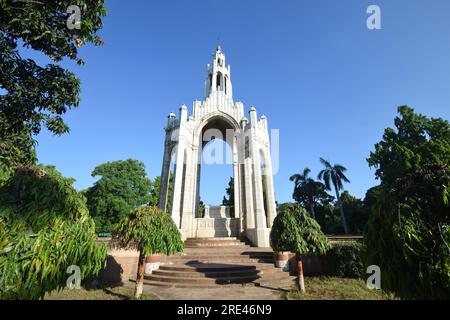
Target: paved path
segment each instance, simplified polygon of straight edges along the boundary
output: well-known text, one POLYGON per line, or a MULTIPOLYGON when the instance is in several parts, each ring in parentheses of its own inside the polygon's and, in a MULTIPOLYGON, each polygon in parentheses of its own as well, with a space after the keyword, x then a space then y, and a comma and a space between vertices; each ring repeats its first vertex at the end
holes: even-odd
POLYGON ((284 299, 292 284, 287 282, 280 288, 265 286, 260 287, 251 285, 243 286, 227 286, 215 288, 195 289, 197 288, 169 288, 145 285, 143 294, 148 293, 158 296, 162 300, 275 300, 284 299))

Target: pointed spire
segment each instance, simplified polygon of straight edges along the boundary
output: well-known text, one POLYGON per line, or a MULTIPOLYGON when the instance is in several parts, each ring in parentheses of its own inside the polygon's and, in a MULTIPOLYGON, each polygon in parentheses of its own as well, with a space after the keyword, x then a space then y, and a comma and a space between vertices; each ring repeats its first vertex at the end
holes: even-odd
POLYGON ((230 66, 227 67, 225 55, 220 45, 218 45, 215 52, 212 56, 213 62, 207 67, 207 78, 205 81, 205 97, 208 97, 211 93, 216 92, 222 92, 228 97, 232 99, 232 94, 231 73, 230 66))

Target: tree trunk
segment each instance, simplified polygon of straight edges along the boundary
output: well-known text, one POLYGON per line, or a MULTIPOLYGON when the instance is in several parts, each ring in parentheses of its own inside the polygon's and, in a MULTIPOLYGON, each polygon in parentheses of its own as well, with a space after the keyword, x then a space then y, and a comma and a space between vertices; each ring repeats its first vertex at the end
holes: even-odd
POLYGON ((142 294, 143 290, 144 283, 145 263, 145 258, 142 253, 143 252, 140 252, 139 257, 137 275, 136 279, 135 294, 135 299, 139 299, 142 294))
POLYGON ((315 211, 314 207, 314 203, 310 201, 309 206, 310 204, 310 209, 312 218, 315 219, 316 219, 315 211))
POLYGON ((345 234, 348 234, 349 232, 349 231, 346 220, 345 214, 344 212, 342 203, 340 197, 339 192, 336 186, 337 185, 334 185, 336 193, 337 201, 338 201, 338 205, 340 209, 341 220, 343 225, 345 234))
POLYGON ((298 288, 302 293, 305 293, 305 289, 304 278, 303 270, 302 259, 301 254, 297 253, 297 270, 298 276, 297 280, 298 288))

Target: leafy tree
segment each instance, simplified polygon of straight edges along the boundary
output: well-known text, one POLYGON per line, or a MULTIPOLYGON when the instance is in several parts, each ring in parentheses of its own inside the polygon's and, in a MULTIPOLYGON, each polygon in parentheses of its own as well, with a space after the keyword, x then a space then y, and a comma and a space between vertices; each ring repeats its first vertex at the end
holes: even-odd
POLYGON ((331 275, 333 276, 345 278, 362 278, 365 274, 364 264, 361 257, 362 253, 363 247, 362 243, 356 242, 345 242, 341 243, 337 243, 333 244, 327 255, 329 258, 332 265, 332 271, 331 275))
POLYGON ((370 210, 364 206, 364 202, 362 200, 355 197, 351 195, 348 191, 344 191, 341 196, 342 205, 346 214, 349 230, 353 233, 362 234, 367 223, 369 216, 370 210))
POLYGON ((99 44, 103 43, 96 33, 102 28, 102 18, 106 13, 103 0, 60 0, 56 1, 4 0, 0 2, 0 89, 2 93, 0 97, 0 164, 4 166, 0 170, 14 169, 17 161, 20 165, 30 165, 34 157, 34 143, 32 136, 38 134, 44 125, 51 133, 59 135, 70 131, 67 125, 61 117, 70 109, 79 105, 80 81, 74 74, 56 64, 66 58, 76 60, 80 65, 84 61, 78 57, 78 48, 87 43, 99 44), (32 60, 23 58, 18 48, 19 45, 42 52, 56 63, 41 66, 32 60), (72 23, 71 12, 67 13, 68 7, 76 3, 81 9, 80 28, 68 28, 68 21, 72 23))
POLYGON ((383 190, 382 191, 382 186, 375 186, 377 187, 373 187, 368 190, 367 190, 363 203, 363 205, 365 209, 370 211, 370 210, 376 203, 378 198, 379 199, 380 198, 383 190))
POLYGON ((103 267, 106 260, 106 249, 104 245, 97 244, 94 223, 87 210, 85 198, 76 191, 72 186, 74 180, 65 178, 52 167, 19 167, 14 174, 0 190, 0 299, 36 299, 43 298, 46 293, 65 287, 68 276, 66 272, 69 266, 75 265, 80 267, 80 275, 82 279, 97 274, 103 267))
POLYGON ((386 128, 382 141, 375 145, 375 149, 368 158, 369 165, 376 168, 376 176, 381 182, 380 188, 372 194, 377 198, 365 234, 365 262, 369 265, 374 264, 379 265, 382 271, 381 284, 383 290, 392 292, 401 298, 412 299, 450 299, 450 208, 448 198, 450 179, 450 126, 447 120, 428 118, 415 112, 406 105, 398 108, 399 115, 395 120, 396 129, 386 128))
POLYGON ((204 218, 205 214, 205 205, 203 201, 201 200, 199 201, 198 210, 198 218, 204 218))
POLYGON ((32 137, 30 132, 24 131, 19 133, 7 134, 6 131, 9 126, 2 118, 1 112, 0 115, 0 137, 4 137, 0 141, 0 185, 8 179, 14 172, 15 168, 26 165, 33 165, 36 161, 35 142, 32 137))
POLYGON ((286 202, 288 203, 278 203, 277 201, 277 212, 282 212, 286 210, 288 209, 286 208, 296 207, 299 205, 295 203, 286 202))
POLYGON ((235 213, 234 210, 234 179, 235 178, 231 177, 227 187, 226 190, 227 197, 224 197, 223 200, 222 205, 231 207, 230 208, 230 212, 233 217, 235 213))
POLYGON ((302 259, 302 255, 309 253, 326 253, 330 246, 328 239, 323 233, 319 225, 314 219, 310 217, 307 211, 303 208, 297 206, 287 207, 287 209, 276 216, 270 235, 270 244, 274 251, 279 252, 292 252, 296 253, 298 264, 298 286, 301 291, 305 293, 302 259))
POLYGON ((122 219, 116 229, 115 236, 123 245, 127 247, 131 245, 137 248, 139 255, 135 294, 136 298, 140 298, 143 290, 145 259, 148 255, 159 254, 171 255, 184 251, 184 244, 181 238, 181 234, 172 219, 170 215, 153 206, 142 206, 131 213, 122 219))
POLYGON ((305 168, 302 174, 295 174, 289 178, 294 182, 294 187, 293 198, 296 202, 305 206, 309 208, 311 216, 316 220, 315 206, 320 202, 326 202, 330 201, 330 196, 326 193, 325 188, 323 184, 308 177, 311 171, 309 168, 305 168))
POLYGON ((320 204, 316 206, 316 220, 321 227, 324 233, 331 235, 341 234, 344 232, 340 216, 339 209, 335 205, 331 203, 325 204, 320 204))
POLYGON ((318 180, 323 180, 325 184, 327 190, 331 190, 331 184, 332 184, 336 193, 337 202, 340 209, 342 224, 344 228, 344 232, 348 235, 349 231, 343 207, 340 196, 339 191, 343 189, 343 182, 350 182, 344 173, 348 170, 343 166, 337 164, 333 166, 329 161, 320 158, 321 163, 325 166, 325 169, 320 172, 318 176, 318 180))
POLYGON ((92 177, 101 177, 95 183, 93 187, 86 192, 90 212, 95 221, 99 231, 112 231, 121 218, 125 216, 131 211, 144 204, 149 204, 151 200, 152 184, 145 171, 145 166, 142 162, 131 159, 124 161, 115 161, 102 164, 96 167, 92 173, 92 177))
POLYGON ((157 176, 152 182, 151 190, 150 192, 150 196, 149 205, 156 206, 158 205, 158 202, 160 190, 160 176, 157 176))
MULTIPOLYGON (((155 206, 159 205, 159 197, 160 191, 161 177, 157 176, 152 183, 152 189, 150 193, 150 199, 149 204, 151 205, 155 205, 155 206)), ((167 212, 171 212, 172 199, 173 187, 173 176, 172 172, 170 172, 167 199, 167 205, 166 210, 167 212)))
POLYGON ((79 101, 80 84, 75 75, 55 64, 51 64, 44 67, 38 66, 32 59, 23 59, 17 47, 20 42, 25 47, 40 51, 56 62, 62 61, 65 57, 83 63, 78 56, 78 50, 81 45, 88 43, 101 44, 102 42, 97 33, 102 27, 102 16, 107 14, 102 0, 93 1, 85 0, 75 1, 82 10, 81 15, 80 28, 68 28, 68 20, 70 23, 71 12, 67 12, 69 7, 75 3, 70 0, 48 1, 33 1, 29 0, 21 1, 7 0, 0 3, 0 50, 2 65, 0 70, 1 88, 7 92, 0 96, 0 110, 5 122, 10 125, 9 131, 13 133, 21 132, 25 129, 29 129, 35 134, 39 133, 42 123, 54 134, 66 133, 69 129, 60 116, 69 109, 78 105, 79 101))

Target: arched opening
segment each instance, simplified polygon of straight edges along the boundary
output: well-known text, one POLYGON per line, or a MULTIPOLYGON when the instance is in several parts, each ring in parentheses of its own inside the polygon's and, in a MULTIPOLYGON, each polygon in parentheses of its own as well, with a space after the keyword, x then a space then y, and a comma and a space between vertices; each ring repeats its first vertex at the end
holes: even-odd
POLYGON ((222 89, 222 77, 223 79, 222 73, 219 72, 217 75, 216 82, 216 87, 217 91, 221 91, 222 89))
POLYGON ((198 181, 199 185, 197 191, 199 196, 197 198, 198 203, 196 213, 196 217, 203 217, 204 206, 209 206, 213 207, 224 206, 229 207, 229 215, 234 217, 234 183, 233 156, 233 147, 234 139, 233 134, 234 130, 233 125, 226 120, 220 117, 216 117, 209 120, 202 130, 200 145, 203 147, 200 151, 201 162, 198 169, 199 178, 198 181))
POLYGON ((231 148, 226 142, 221 139, 214 139, 205 144, 202 154, 200 184, 200 200, 204 205, 215 206, 219 206, 224 205, 224 198, 229 199, 230 197, 226 192, 230 182, 233 177, 233 164, 226 161, 226 154, 231 152, 231 148))

